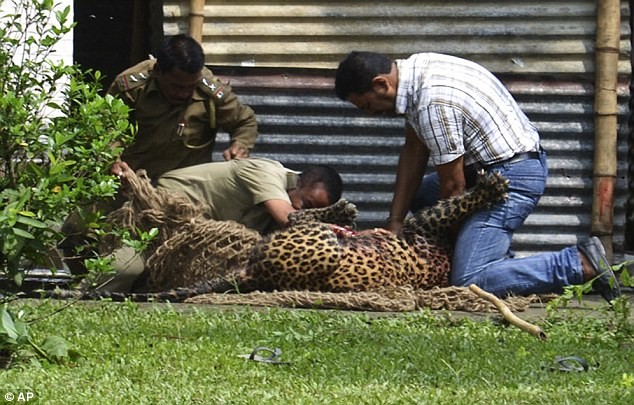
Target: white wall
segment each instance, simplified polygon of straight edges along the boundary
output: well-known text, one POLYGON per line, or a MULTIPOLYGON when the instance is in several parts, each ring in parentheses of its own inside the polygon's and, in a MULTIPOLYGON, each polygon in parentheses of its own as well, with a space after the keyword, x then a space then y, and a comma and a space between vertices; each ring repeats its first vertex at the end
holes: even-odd
MULTIPOLYGON (((62 60, 69 64, 73 63, 73 36, 71 31, 60 41, 54 49, 55 51, 53 59, 57 61, 62 60)), ((15 13, 15 0, 0 0, 0 15, 5 15, 11 13, 15 13)), ((69 21, 73 22, 73 0, 56 0, 56 10, 62 10, 68 6, 71 10, 69 17, 69 21)), ((16 55, 18 58, 20 55, 16 55)))
MULTIPOLYGON (((67 64, 73 64, 73 33, 71 30, 55 46, 51 55, 51 61, 58 62, 62 61, 67 64)), ((0 16, 4 16, 8 14, 12 14, 16 12, 16 5, 20 5, 20 0, 0 0, 0 16)), ((55 5, 55 11, 59 11, 63 10, 69 6, 71 10, 68 17, 68 21, 72 23, 73 19, 73 0, 56 0, 55 5)), ((51 114, 51 110, 47 107, 43 107, 43 116, 50 116, 56 114, 51 114)), ((14 56, 14 60, 21 60, 24 52, 17 52, 14 56)), ((51 21, 55 22, 55 16, 51 16, 51 21)), ((55 101, 60 101, 55 97, 54 96, 55 101)))
MULTIPOLYGON (((68 64, 73 64, 73 30, 64 36, 64 38, 57 45, 55 48, 57 58, 62 60, 68 64)), ((69 16, 69 21, 73 22, 73 0, 58 0, 59 4, 62 9, 67 6, 69 6, 71 10, 69 16)))

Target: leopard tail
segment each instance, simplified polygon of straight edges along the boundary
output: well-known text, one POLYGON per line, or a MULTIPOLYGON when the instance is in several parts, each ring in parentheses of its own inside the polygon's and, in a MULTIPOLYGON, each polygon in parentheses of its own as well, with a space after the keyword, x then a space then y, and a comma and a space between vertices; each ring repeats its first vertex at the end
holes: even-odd
POLYGON ((31 292, 20 294, 24 298, 46 298, 64 300, 109 300, 117 302, 129 301, 138 302, 182 302, 194 296, 210 293, 223 293, 236 290, 235 283, 230 280, 222 278, 220 279, 206 280, 189 287, 185 287, 161 292, 137 293, 133 292, 129 293, 109 291, 71 289, 35 290, 31 292))
POLYGON ((461 195, 438 201, 436 205, 426 208, 420 210, 414 214, 413 220, 417 227, 423 231, 435 235, 447 231, 459 223, 475 211, 489 207, 493 203, 506 199, 509 181, 498 172, 490 173, 479 172, 476 185, 461 195))

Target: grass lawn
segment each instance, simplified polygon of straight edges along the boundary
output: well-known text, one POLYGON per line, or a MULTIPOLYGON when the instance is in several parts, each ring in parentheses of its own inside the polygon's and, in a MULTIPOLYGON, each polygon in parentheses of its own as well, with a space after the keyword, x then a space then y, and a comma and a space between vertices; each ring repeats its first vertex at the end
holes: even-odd
MULTIPOLYGON (((0 370, 0 404, 16 403, 19 394, 32 393, 34 397, 28 403, 53 404, 473 404, 634 404, 634 354, 631 336, 615 323, 615 316, 564 318, 552 315, 540 323, 549 337, 545 341, 495 320, 472 320, 422 312, 379 316, 363 313, 331 311, 202 307, 183 305, 81 302, 30 326, 37 342, 52 334, 65 337, 83 356, 77 361, 57 366, 18 360, 8 370, 0 370), (261 363, 239 357, 259 346, 282 349, 281 360, 291 362, 284 365, 261 363), (574 356, 584 358, 591 368, 586 372, 562 372, 542 368, 554 363, 555 356, 574 356), (7 401, 5 393, 14 393, 13 401, 7 401)), ((21 308, 39 315, 61 307, 61 301, 13 301, 9 308, 15 312, 21 308)))

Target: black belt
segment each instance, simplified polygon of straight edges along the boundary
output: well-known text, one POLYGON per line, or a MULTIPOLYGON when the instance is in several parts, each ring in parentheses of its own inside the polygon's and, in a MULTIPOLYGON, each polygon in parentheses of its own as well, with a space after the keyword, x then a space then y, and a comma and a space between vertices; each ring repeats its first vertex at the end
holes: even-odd
POLYGON ((515 163, 531 159, 540 159, 540 152, 532 151, 531 152, 527 152, 516 154, 510 158, 502 161, 485 166, 485 168, 488 167, 507 164, 515 163))

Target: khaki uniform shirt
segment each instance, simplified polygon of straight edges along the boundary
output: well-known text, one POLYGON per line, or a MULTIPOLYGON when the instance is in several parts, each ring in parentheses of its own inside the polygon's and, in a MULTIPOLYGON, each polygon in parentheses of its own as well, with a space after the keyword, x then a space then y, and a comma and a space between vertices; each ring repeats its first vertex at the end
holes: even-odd
POLYGON ((255 115, 251 108, 241 103, 228 85, 223 83, 207 69, 203 68, 203 79, 189 102, 185 105, 173 106, 163 99, 152 73, 156 60, 152 59, 137 64, 118 75, 108 90, 109 94, 119 97, 133 109, 131 119, 139 126, 133 143, 125 149, 121 157, 134 170, 145 169, 151 179, 156 180, 161 174, 174 169, 211 162, 216 135, 219 127, 229 133, 232 143, 238 143, 250 151, 253 147, 257 136, 257 125, 255 115))
POLYGON ((273 219, 265 209, 262 203, 268 200, 283 200, 289 202, 288 190, 297 187, 298 173, 282 166, 279 162, 262 158, 250 158, 248 159, 238 159, 225 162, 216 162, 174 170, 164 174, 158 181, 157 186, 187 195, 190 200, 203 202, 210 206, 212 218, 218 220, 233 220, 260 232, 265 232, 275 226, 273 219))

